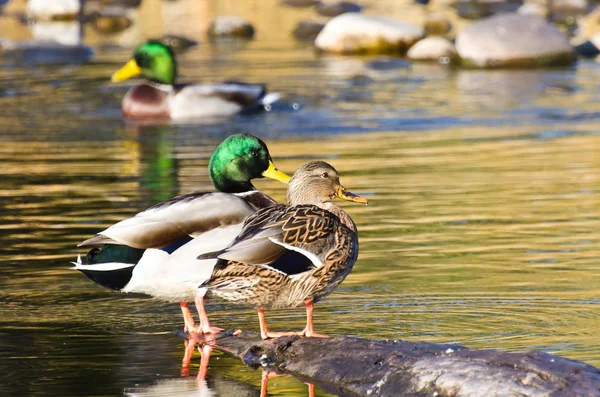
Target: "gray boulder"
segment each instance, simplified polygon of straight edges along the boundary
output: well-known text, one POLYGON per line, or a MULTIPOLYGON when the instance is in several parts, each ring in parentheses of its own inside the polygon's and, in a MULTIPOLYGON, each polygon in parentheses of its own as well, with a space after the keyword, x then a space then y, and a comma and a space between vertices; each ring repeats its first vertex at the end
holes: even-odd
POLYGON ((553 25, 538 16, 533 15, 503 14, 472 23, 457 36, 456 43, 456 48, 464 66, 486 68, 537 67, 571 65, 575 59, 575 54, 566 35, 553 25))
POLYGON ((425 35, 423 27, 378 16, 370 16, 354 13, 348 13, 336 17, 329 21, 317 37, 315 41, 315 46, 322 51, 343 54, 383 54, 404 55, 411 46, 425 35))

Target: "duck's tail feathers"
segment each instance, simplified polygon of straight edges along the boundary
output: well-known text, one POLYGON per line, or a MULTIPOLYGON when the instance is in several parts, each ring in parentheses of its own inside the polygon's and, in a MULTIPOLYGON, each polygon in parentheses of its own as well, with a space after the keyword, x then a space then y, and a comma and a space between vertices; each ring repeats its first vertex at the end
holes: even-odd
POLYGON ((205 253, 200 255, 195 259, 201 260, 216 259, 222 254, 226 251, 226 249, 223 249, 221 250, 205 253))
POLYGON ((78 244, 77 247, 108 244, 115 244, 116 242, 112 239, 104 235, 100 234, 97 235, 78 244))
POLYGON ((268 93, 259 99, 260 103, 262 106, 269 107, 273 105, 276 102, 280 100, 281 96, 279 93, 268 93))
POLYGON ((83 264, 80 254, 76 262, 70 262, 76 266, 70 268, 80 271, 93 281, 104 287, 119 291, 123 289, 130 281, 136 264, 114 262, 95 264, 83 264))

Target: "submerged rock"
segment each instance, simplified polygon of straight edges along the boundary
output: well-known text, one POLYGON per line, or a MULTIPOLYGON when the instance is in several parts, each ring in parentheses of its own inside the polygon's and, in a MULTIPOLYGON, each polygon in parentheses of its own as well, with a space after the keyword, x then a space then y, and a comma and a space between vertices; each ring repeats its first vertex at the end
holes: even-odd
POLYGON ((292 7, 297 8, 306 8, 311 7, 317 4, 319 0, 282 0, 281 3, 283 5, 292 7))
POLYGON ((411 47, 407 54, 408 58, 415 61, 438 62, 444 64, 456 63, 458 56, 454 44, 448 40, 442 37, 428 37, 421 40, 411 47))
POLYGON ((444 36, 451 31, 452 27, 450 22, 444 15, 436 13, 432 13, 427 15, 424 25, 424 28, 428 36, 444 36))
POLYGON ((255 33, 255 30, 252 24, 244 18, 236 16, 219 16, 213 20, 207 31, 207 35, 211 38, 218 38, 227 37, 252 39, 255 33))
POLYGON ((409 47, 425 35, 424 28, 411 24, 377 16, 369 16, 353 13, 347 13, 334 18, 327 23, 315 40, 316 47, 323 51, 344 54, 387 54, 404 55, 409 47))
POLYGON ((504 14, 476 22, 467 27, 456 37, 456 48, 464 65, 473 67, 488 68, 563 66, 570 65, 575 61, 575 55, 566 35, 553 25, 538 16, 513 14, 504 14))
POLYGON ((455 8, 459 16, 466 19, 478 19, 483 18, 497 14, 502 13, 514 12, 523 4, 523 0, 456 0, 451 2, 451 7, 455 8))
POLYGON ((549 15, 549 11, 546 5, 539 2, 530 1, 523 4, 516 12, 523 15, 536 15, 546 19, 549 15))
POLYGON ((315 21, 300 21, 294 29, 292 33, 295 38, 299 40, 306 41, 314 41, 325 25, 324 23, 315 21))
POLYGON ((27 17, 32 19, 47 20, 72 20, 76 18, 80 11, 80 0, 30 0, 27 2, 26 11, 27 17))
POLYGON ((89 47, 81 44, 75 45, 67 45, 52 41, 22 41, 0 40, 0 52, 4 61, 31 65, 46 64, 77 64, 87 62, 93 55, 93 50, 89 47))
POLYGON ((186 38, 182 36, 172 35, 165 35, 159 39, 162 43, 172 48, 176 52, 180 53, 185 51, 194 46, 200 44, 196 41, 186 38))
POLYGON ((351 2, 343 1, 337 1, 333 2, 329 1, 318 1, 315 6, 315 11, 320 15, 328 17, 334 17, 345 13, 349 13, 353 12, 356 13, 361 12, 362 8, 360 5, 351 2))
POLYGON ((378 71, 383 71, 401 69, 408 69, 412 66, 407 60, 395 57, 384 56, 380 56, 373 59, 366 63, 367 68, 378 71))
POLYGON ((576 18, 580 17, 589 13, 591 7, 588 0, 552 0, 549 4, 549 10, 552 16, 553 23, 567 23, 572 24, 576 22, 576 18))
POLYGON ((132 22, 128 15, 127 10, 120 7, 106 7, 93 14, 92 18, 94 28, 99 32, 108 34, 122 32, 131 26, 132 22))

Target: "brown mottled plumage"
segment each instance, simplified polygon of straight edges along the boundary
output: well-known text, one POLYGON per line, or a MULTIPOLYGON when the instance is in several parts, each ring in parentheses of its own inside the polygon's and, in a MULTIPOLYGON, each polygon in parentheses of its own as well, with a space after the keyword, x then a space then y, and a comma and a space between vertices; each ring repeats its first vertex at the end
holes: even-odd
POLYGON ((365 200, 345 190, 341 184, 336 170, 325 162, 310 162, 298 169, 290 181, 287 195, 290 206, 278 205, 260 210, 247 219, 241 232, 227 249, 214 254, 220 259, 213 271, 211 278, 201 286, 207 288, 214 294, 230 301, 250 305, 258 309, 261 323, 261 337, 266 338, 282 334, 267 332, 264 320, 264 309, 307 306, 307 327, 300 334, 308 336, 316 335, 312 330, 312 305, 332 292, 350 272, 358 256, 358 237, 356 227, 349 215, 340 208, 328 202, 335 197, 366 204, 365 200))

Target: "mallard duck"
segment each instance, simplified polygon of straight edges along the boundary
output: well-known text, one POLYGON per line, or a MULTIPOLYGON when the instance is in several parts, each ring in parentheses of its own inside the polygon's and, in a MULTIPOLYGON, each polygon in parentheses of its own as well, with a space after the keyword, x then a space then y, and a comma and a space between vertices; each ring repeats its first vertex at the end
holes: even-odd
POLYGON ((330 202, 334 197, 365 204, 367 200, 349 192, 341 185, 337 171, 330 164, 315 160, 304 165, 295 172, 288 185, 287 198, 289 205, 278 204, 258 211, 247 219, 240 233, 226 249, 216 252, 204 254, 199 258, 218 257, 218 261, 209 280, 200 285, 215 295, 232 302, 255 306, 258 313, 262 339, 287 335, 292 333, 268 332, 263 310, 294 307, 305 305, 307 317, 306 328, 298 334, 305 336, 322 336, 314 332, 312 315, 314 303, 331 293, 349 274, 358 256, 358 236, 355 224, 347 213, 330 202))
POLYGON ((79 257, 74 267, 99 284, 117 291, 143 293, 166 301, 180 302, 186 331, 204 333, 219 332, 221 328, 211 327, 204 306, 204 290, 197 290, 198 286, 209 278, 216 260, 196 260, 199 254, 225 248, 240 231, 245 218, 262 208, 276 204, 274 200, 255 189, 250 180, 256 178, 267 177, 288 183, 289 177, 275 168, 266 145, 259 139, 251 135, 237 134, 229 137, 218 146, 210 158, 209 173, 217 192, 199 192, 183 195, 158 204, 116 224, 83 242, 78 246, 104 245, 102 249, 94 248, 87 254, 88 264, 84 264, 79 257), (196 328, 187 301, 195 301, 200 320, 200 326, 196 328))
POLYGON ((275 93, 267 94, 265 86, 261 84, 250 84, 238 82, 228 82, 209 84, 193 84, 187 85, 175 84, 177 69, 175 55, 171 48, 158 41, 150 40, 135 49, 131 60, 117 72, 113 74, 111 80, 116 83, 141 74, 148 82, 134 87, 128 91, 122 102, 122 111, 125 116, 135 118, 163 118, 178 119, 202 117, 229 116, 244 110, 260 109, 271 104, 279 99, 279 95, 275 93))

